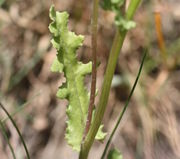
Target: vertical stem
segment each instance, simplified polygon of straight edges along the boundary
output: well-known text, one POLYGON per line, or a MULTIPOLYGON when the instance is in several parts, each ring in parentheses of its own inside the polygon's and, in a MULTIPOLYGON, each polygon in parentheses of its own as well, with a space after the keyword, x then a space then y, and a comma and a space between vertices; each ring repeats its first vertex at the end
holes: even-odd
MULTIPOLYGON (((124 31, 120 33, 119 30, 117 30, 113 43, 111 50, 110 55, 107 66, 103 84, 100 98, 99 102, 95 115, 93 122, 87 135, 81 147, 81 149, 79 159, 86 159, 88 156, 89 151, 94 141, 95 137, 96 134, 102 121, 106 107, 110 90, 111 86, 111 84, 115 69, 118 58, 118 56, 122 47, 127 31, 124 31)), ((131 0, 128 9, 126 13, 126 16, 127 20, 133 19, 132 18, 141 0, 131 0)))
POLYGON ((117 30, 113 43, 106 71, 104 79, 104 84, 103 82, 102 90, 99 103, 97 108, 93 122, 88 134, 87 135, 81 148, 80 156, 79 159, 86 159, 88 155, 90 148, 92 145, 96 134, 101 123, 104 113, 108 99, 111 83, 115 68, 117 59, 118 57, 119 51, 122 46, 125 36, 126 32, 122 32, 124 33, 120 36, 119 30, 117 30))
POLYGON ((96 86, 96 71, 97 73, 96 66, 96 62, 97 46, 97 31, 98 15, 98 6, 99 0, 93 0, 93 10, 92 19, 91 30, 92 34, 91 38, 92 52, 92 73, 91 88, 90 101, 88 111, 86 126, 85 130, 85 134, 84 139, 87 134, 88 133, 91 122, 93 109, 94 105, 95 98, 96 86))

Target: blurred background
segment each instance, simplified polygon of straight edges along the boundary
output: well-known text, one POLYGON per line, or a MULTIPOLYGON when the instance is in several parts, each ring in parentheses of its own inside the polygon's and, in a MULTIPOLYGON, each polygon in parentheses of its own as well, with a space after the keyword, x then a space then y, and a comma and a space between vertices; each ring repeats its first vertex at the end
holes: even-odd
MULTIPOLYGON (((87 63, 91 58, 91 41, 90 22, 92 7, 92 1, 86 0, 43 0, 0 0, 0 100, 4 105, 10 114, 16 112, 13 116, 22 134, 27 145, 32 159, 77 159, 78 153, 74 151, 67 144, 64 138, 67 118, 65 112, 67 101, 56 99, 56 92, 63 79, 63 75, 50 72, 50 67, 56 55, 56 50, 52 48, 50 42, 51 36, 48 30, 48 26, 50 22, 48 13, 50 5, 54 3, 57 10, 61 11, 65 10, 69 12, 70 16, 68 28, 76 33, 85 35, 84 45, 78 51, 78 58, 87 63)), ((145 45, 150 49, 142 73, 134 94, 120 126, 113 139, 111 146, 119 149, 122 153, 125 159, 180 159, 180 5, 179 0, 167 0, 162 2, 154 0, 143 0, 141 6, 135 15, 134 19, 137 24, 136 28, 131 30, 126 37, 118 62, 113 80, 107 109, 104 119, 104 130, 109 133, 104 142, 105 143, 128 96, 133 83, 136 77, 142 56, 145 45)), ((104 73, 108 58, 110 49, 115 31, 115 27, 113 23, 114 16, 111 12, 103 11, 100 7, 99 13, 98 48, 98 59, 101 63, 98 68, 97 79, 97 89, 101 89, 104 73)), ((25 159, 25 154, 21 142, 14 128, 8 119, 5 123, 8 137, 14 149, 18 159, 25 159)), ((6 141, 0 131, 0 159, 5 159, 12 158, 9 148, 6 141)), ((104 145, 99 142, 95 142, 91 150, 89 158, 93 159, 100 158, 104 145)), ((88 89, 90 86, 90 76, 85 79, 88 89)), ((6 116, 1 109, 0 114, 0 119, 3 120, 6 116)), ((96 99, 97 104, 99 94, 96 99)))

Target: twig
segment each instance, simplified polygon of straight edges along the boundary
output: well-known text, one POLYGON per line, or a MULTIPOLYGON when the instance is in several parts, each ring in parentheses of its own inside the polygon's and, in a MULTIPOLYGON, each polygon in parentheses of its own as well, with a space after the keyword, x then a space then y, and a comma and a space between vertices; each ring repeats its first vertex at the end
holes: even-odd
POLYGON ((91 86, 90 101, 89 105, 87 118, 85 130, 84 139, 87 134, 89 130, 91 124, 93 108, 94 108, 95 95, 96 89, 96 73, 97 75, 96 63, 97 59, 96 61, 97 47, 97 31, 98 15, 98 6, 99 0, 93 0, 93 9, 92 22, 91 27, 92 35, 91 39, 92 51, 92 75, 91 86))

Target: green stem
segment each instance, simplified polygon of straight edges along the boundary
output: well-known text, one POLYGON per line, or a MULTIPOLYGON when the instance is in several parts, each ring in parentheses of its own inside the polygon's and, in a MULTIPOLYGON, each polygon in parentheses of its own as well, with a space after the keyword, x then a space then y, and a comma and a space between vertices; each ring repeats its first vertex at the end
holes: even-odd
POLYGON ((111 142, 112 138, 118 127, 125 112, 129 104, 130 100, 132 96, 136 86, 141 73, 145 58, 147 53, 147 49, 146 49, 141 63, 137 76, 132 88, 127 100, 121 113, 120 114, 115 126, 114 127, 112 132, 108 140, 103 153, 101 159, 104 159, 105 156, 109 146, 111 142))
MULTIPOLYGON (((95 116, 89 131, 82 145, 80 153, 79 159, 86 159, 88 156, 89 151, 94 141, 95 137, 103 118, 107 103, 111 86, 111 84, 115 69, 119 54, 123 44, 127 31, 124 31, 120 33, 119 30, 117 30, 113 43, 111 50, 110 55, 107 66, 103 84, 99 103, 97 109, 95 113, 95 116)), ((127 20, 131 20, 141 0, 131 0, 131 1, 127 10, 126 15, 127 20)))

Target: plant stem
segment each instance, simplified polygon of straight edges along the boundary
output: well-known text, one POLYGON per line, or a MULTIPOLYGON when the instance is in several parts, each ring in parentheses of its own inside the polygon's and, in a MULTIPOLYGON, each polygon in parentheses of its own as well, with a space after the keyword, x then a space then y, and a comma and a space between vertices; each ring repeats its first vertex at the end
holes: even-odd
POLYGON ((122 46, 122 44, 124 40, 126 32, 122 32, 124 33, 120 36, 120 35, 119 31, 117 31, 114 39, 110 55, 106 71, 104 81, 100 98, 99 104, 95 113, 95 116, 92 124, 88 134, 87 135, 81 148, 80 156, 79 159, 86 159, 88 155, 90 148, 92 145, 96 134, 101 123, 104 113, 108 99, 110 89, 111 85, 112 78, 114 73, 114 71, 116 64, 116 59, 118 56, 119 51, 122 46))
MULTIPOLYGON (((102 121, 106 107, 110 90, 111 86, 111 84, 115 69, 118 58, 118 56, 122 47, 127 31, 124 31, 120 33, 119 30, 117 30, 112 46, 109 59, 108 62, 105 75, 101 93, 100 99, 95 115, 93 122, 87 135, 81 147, 81 149, 79 159, 86 159, 88 156, 89 151, 94 141, 95 137, 96 134, 102 121)), ((126 15, 127 20, 131 20, 141 0, 131 0, 127 10, 126 15)))
POLYGON ((91 38, 92 52, 92 73, 91 88, 90 101, 88 111, 86 126, 85 131, 84 140, 87 133, 88 133, 91 122, 93 109, 94 107, 95 96, 96 88, 96 76, 97 72, 96 67, 96 63, 97 59, 96 61, 97 47, 97 31, 98 15, 98 6, 99 0, 93 0, 93 8, 92 21, 91 28, 92 34, 91 38))
POLYGON ((103 153, 101 159, 104 159, 105 156, 109 146, 111 142, 113 136, 117 129, 119 124, 120 124, 122 118, 127 108, 129 103, 134 91, 136 86, 141 73, 145 58, 147 53, 147 49, 146 49, 141 63, 137 76, 132 88, 127 100, 121 113, 120 114, 115 126, 114 125, 113 131, 112 131, 110 136, 108 140, 103 153))

